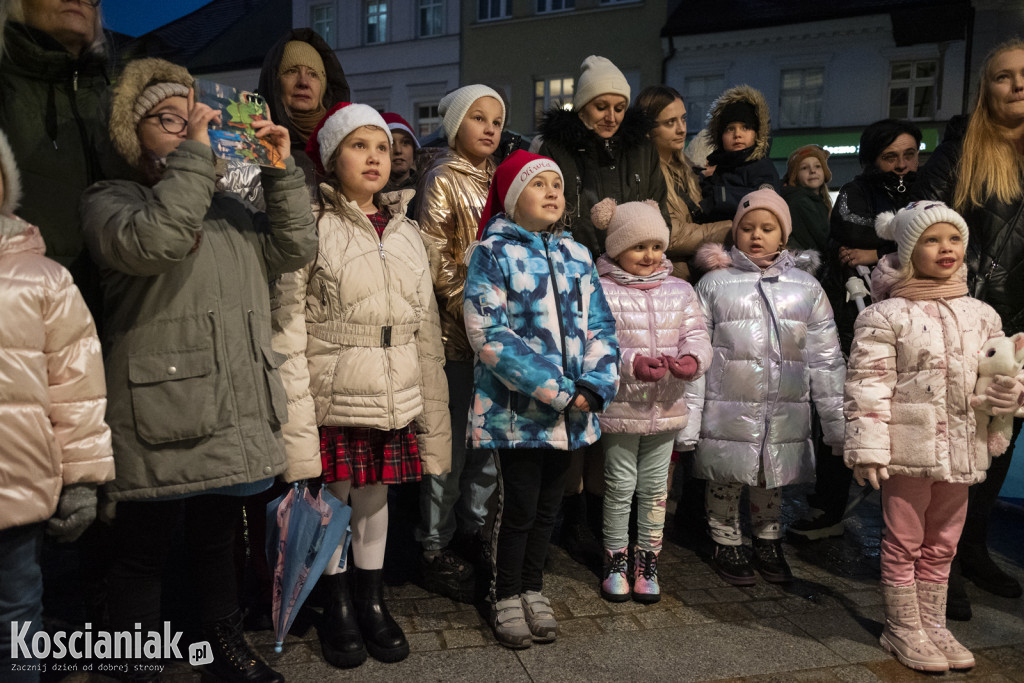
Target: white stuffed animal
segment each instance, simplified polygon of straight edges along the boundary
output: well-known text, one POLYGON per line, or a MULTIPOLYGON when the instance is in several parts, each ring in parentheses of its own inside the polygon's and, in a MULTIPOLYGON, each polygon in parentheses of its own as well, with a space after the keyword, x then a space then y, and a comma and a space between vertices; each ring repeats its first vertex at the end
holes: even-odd
POLYGON ((1000 455, 1006 451, 1011 441, 1013 414, 1006 414, 990 417, 991 406, 985 393, 995 375, 1016 376, 1024 366, 1024 333, 1019 333, 1009 337, 997 337, 986 342, 981 349, 978 365, 978 377, 971 403, 976 413, 976 429, 980 442, 987 443, 990 458, 1000 455))

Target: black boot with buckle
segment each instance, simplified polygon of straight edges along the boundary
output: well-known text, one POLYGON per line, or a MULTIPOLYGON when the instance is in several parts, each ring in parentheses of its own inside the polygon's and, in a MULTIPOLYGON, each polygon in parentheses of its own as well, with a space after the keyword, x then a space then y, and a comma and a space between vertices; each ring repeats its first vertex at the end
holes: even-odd
POLYGON ((203 634, 211 644, 213 661, 203 668, 206 673, 220 680, 232 683, 284 683, 284 676, 273 670, 256 655, 245 640, 242 626, 243 618, 239 609, 229 616, 204 626, 203 634))
POLYGON ((322 584, 325 597, 325 604, 321 622, 318 628, 318 634, 324 658, 329 663, 338 668, 352 668, 364 663, 367 653, 353 604, 349 584, 349 571, 336 574, 322 576, 318 582, 322 584))
POLYGON ((358 621, 368 653, 379 661, 389 663, 401 661, 409 655, 409 646, 403 631, 391 616, 383 599, 383 570, 368 570, 353 568, 355 589, 353 600, 358 621))

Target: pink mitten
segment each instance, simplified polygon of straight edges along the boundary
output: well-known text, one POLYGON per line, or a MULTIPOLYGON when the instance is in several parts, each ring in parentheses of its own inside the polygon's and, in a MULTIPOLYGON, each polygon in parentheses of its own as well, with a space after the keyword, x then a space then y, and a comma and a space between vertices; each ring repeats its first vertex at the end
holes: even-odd
POLYGON ((675 358, 667 355, 662 356, 669 369, 674 376, 685 381, 692 381, 697 372, 698 366, 697 359, 693 356, 688 354, 679 358, 675 358))
POLYGON ((655 382, 661 379, 666 373, 668 369, 663 359, 650 357, 641 355, 637 355, 634 359, 633 364, 633 371, 635 376, 642 381, 649 382, 655 382))

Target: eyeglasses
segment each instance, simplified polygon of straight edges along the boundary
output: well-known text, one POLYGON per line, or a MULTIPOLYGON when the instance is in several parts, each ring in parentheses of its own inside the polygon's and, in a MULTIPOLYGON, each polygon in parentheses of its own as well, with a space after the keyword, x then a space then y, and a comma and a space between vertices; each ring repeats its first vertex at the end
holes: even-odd
POLYGON ((173 135, 177 135, 186 130, 188 124, 188 120, 176 114, 168 112, 148 115, 142 117, 143 120, 152 118, 156 118, 161 128, 166 132, 173 135))

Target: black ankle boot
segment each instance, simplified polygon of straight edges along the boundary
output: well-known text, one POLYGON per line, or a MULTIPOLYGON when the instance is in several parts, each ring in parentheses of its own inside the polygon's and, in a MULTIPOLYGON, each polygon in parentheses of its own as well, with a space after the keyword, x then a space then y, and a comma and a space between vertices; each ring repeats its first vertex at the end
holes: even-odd
POLYGON ((255 654, 245 640, 242 625, 242 615, 240 609, 231 615, 203 627, 204 637, 208 639, 212 646, 213 661, 204 667, 206 673, 220 680, 235 683, 283 683, 285 679, 282 675, 272 669, 255 654))
POLYGON ((324 658, 327 662, 338 668, 352 668, 364 663, 367 653, 353 604, 348 579, 349 571, 321 577, 319 581, 322 585, 325 602, 322 619, 318 629, 318 634, 324 658))
POLYGON ((357 618, 368 652, 377 660, 388 663, 401 661, 409 655, 409 646, 403 632, 389 613, 383 599, 382 570, 365 570, 353 567, 355 589, 353 599, 357 618))
POLYGON ((760 539, 755 537, 752 543, 754 551, 754 566, 766 581, 773 583, 786 583, 793 580, 792 572, 784 556, 781 540, 760 539))

